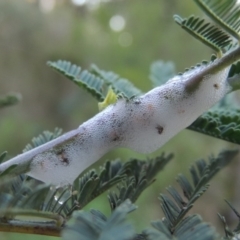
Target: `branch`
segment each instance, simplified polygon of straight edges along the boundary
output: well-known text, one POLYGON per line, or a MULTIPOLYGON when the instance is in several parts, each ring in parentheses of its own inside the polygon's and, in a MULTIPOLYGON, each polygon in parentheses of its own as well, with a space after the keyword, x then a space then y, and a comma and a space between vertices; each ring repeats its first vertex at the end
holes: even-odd
POLYGON ((179 76, 175 76, 162 86, 153 89, 147 93, 139 97, 129 100, 122 98, 92 118, 81 125, 75 130, 69 132, 41 146, 19 155, 0 165, 0 174, 6 173, 14 175, 25 172, 29 175, 44 182, 56 185, 61 185, 72 184, 79 174, 109 151, 117 147, 121 147, 128 148, 141 153, 149 153, 155 151, 167 142, 171 138, 183 129, 190 125, 194 120, 220 100, 224 96, 232 90, 231 85, 231 81, 227 80, 230 65, 240 58, 240 47, 230 52, 220 59, 214 61, 207 65, 202 65, 191 70, 179 76))
POLYGON ((7 232, 12 232, 30 234, 36 234, 52 236, 60 236, 60 233, 62 229, 64 222, 64 221, 63 217, 55 213, 38 211, 34 210, 20 209, 4 209, 0 211, 0 231, 7 232), (22 216, 42 218, 45 219, 42 221, 27 221, 16 219, 12 219, 16 217, 17 216, 22 216))
POLYGON ((32 234, 36 234, 43 235, 60 237, 60 235, 62 228, 57 226, 55 222, 45 222, 47 221, 39 222, 26 221, 16 220, 9 220, 8 222, 4 222, 0 221, 0 231, 3 232, 19 233, 32 234))
POLYGON ((238 48, 226 54, 226 55, 219 59, 215 61, 204 69, 190 78, 186 86, 190 92, 193 87, 194 89, 204 80, 202 79, 209 75, 216 74, 223 69, 227 68, 229 66, 239 59, 240 57, 240 47, 238 47, 238 48))

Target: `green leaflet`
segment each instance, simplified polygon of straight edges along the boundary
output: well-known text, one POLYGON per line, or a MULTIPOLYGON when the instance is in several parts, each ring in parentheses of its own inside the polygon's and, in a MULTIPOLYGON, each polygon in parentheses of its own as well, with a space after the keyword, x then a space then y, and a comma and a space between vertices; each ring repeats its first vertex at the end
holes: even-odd
POLYGON ((166 62, 159 60, 157 61, 152 63, 150 69, 150 80, 152 81, 152 85, 153 87, 157 87, 164 84, 175 75, 175 67, 174 63, 170 61, 166 62))
POLYGON ((41 207, 45 199, 47 194, 49 191, 49 186, 45 185, 46 184, 41 184, 36 187, 36 182, 34 181, 30 182, 26 182, 26 178, 28 178, 24 175, 19 175, 19 176, 11 180, 5 181, 2 182, 0 186, 1 190, 0 197, 1 201, 0 202, 0 209, 22 209, 41 210, 41 207))
POLYGON ((74 182, 71 190, 67 187, 52 192, 51 196, 45 204, 43 210, 60 214, 65 217, 69 217, 75 210, 80 210, 90 202, 104 192, 119 182, 126 178, 127 174, 131 171, 130 166, 125 164, 118 160, 106 162, 102 167, 101 166, 98 174, 94 168, 85 173, 80 175, 74 182))
POLYGON ((216 0, 195 0, 195 1, 202 10, 214 21, 222 28, 239 41, 240 39, 240 6, 238 2, 238 0, 220 0, 222 1, 216 0))
POLYGON ((240 110, 238 109, 219 108, 217 109, 208 111, 198 118, 195 122, 191 124, 188 128, 189 129, 217 138, 231 142, 235 143, 240 144, 240 110))
POLYGON ((149 236, 145 239, 175 239, 188 240, 194 239, 198 240, 213 239, 217 239, 217 233, 207 224, 202 222, 202 219, 198 215, 186 216, 189 210, 193 207, 193 203, 207 190, 209 181, 224 167, 231 162, 236 155, 238 151, 225 151, 220 153, 217 157, 210 157, 208 162, 199 159, 195 164, 190 167, 190 171, 192 179, 191 183, 184 175, 178 175, 177 180, 182 190, 184 197, 172 186, 168 187, 167 190, 171 197, 165 194, 160 194, 161 207, 165 216, 162 220, 156 221, 152 223, 153 227, 158 231, 148 230, 144 232, 149 236))
POLYGON ((92 210, 91 213, 87 212, 74 212, 72 219, 68 223, 63 232, 62 236, 64 240, 77 240, 81 239, 88 240, 122 240, 133 239, 135 233, 134 229, 132 225, 126 221, 127 214, 132 211, 136 208, 129 200, 127 200, 117 208, 114 211, 108 219, 104 214, 99 211, 92 210))
POLYGON ((72 191, 71 194, 68 188, 61 189, 51 193, 51 197, 44 204, 45 207, 41 210, 57 213, 66 216, 70 216, 73 212, 73 211, 81 209, 94 199, 115 185, 121 182, 126 184, 133 179, 137 182, 132 186, 133 192, 129 195, 125 194, 126 197, 120 202, 112 201, 109 199, 112 210, 119 206, 125 199, 129 198, 136 201, 142 191, 152 183, 155 176, 169 161, 172 157, 172 153, 166 156, 163 154, 157 158, 149 159, 147 162, 135 159, 125 163, 118 160, 107 162, 100 168, 99 173, 93 169, 85 173, 80 175, 80 177, 76 179, 72 187, 72 191), (144 182, 144 185, 138 184, 140 182, 144 182))
POLYGON ((115 191, 110 191, 108 197, 110 205, 112 211, 118 206, 123 203, 126 199, 130 199, 134 203, 145 189, 154 182, 157 174, 164 169, 165 165, 173 158, 173 154, 166 155, 162 154, 161 156, 151 159, 146 160, 148 161, 140 161, 136 159, 133 159, 126 164, 131 172, 131 174, 119 184, 117 186, 118 193, 115 193, 115 191))
MULTIPOLYGON (((61 189, 51 190, 47 184, 41 184, 36 180, 27 181, 30 179, 25 175, 20 175, 12 180, 4 181, 0 186, 1 190, 0 197, 0 209, 11 208, 8 212, 8 214, 13 213, 17 209, 36 210, 43 212, 58 214, 65 218, 71 216, 74 211, 81 209, 98 196, 118 183, 128 181, 127 179, 136 179, 138 184, 138 178, 144 179, 145 184, 143 188, 139 188, 139 185, 133 185, 134 199, 135 201, 143 190, 152 183, 155 176, 168 162, 172 158, 172 154, 165 156, 163 153, 162 155, 146 162, 135 159, 125 163, 118 160, 107 162, 100 168, 99 173, 93 169, 77 178, 74 183, 71 189, 67 186, 61 189)), ((110 203, 112 210, 118 207, 110 203)), ((119 201, 117 205, 120 205, 119 201)))
POLYGON ((138 95, 142 92, 138 89, 130 82, 126 79, 121 78, 116 74, 112 72, 109 72, 101 70, 93 64, 90 70, 83 70, 78 66, 67 61, 59 60, 56 62, 48 62, 47 64, 58 72, 62 74, 69 79, 90 93, 100 102, 105 100, 107 93, 108 86, 111 86, 114 91, 118 94, 122 94, 125 98, 131 98, 134 96, 138 95))
POLYGON ((95 75, 101 78, 107 86, 111 86, 115 93, 122 95, 126 98, 129 99, 142 93, 141 90, 140 90, 133 85, 130 81, 124 78, 118 77, 120 76, 111 71, 107 71, 101 70, 95 65, 92 65, 90 69, 90 72, 95 75))
POLYGON ((210 23, 205 21, 205 20, 198 17, 192 16, 188 17, 190 18, 183 19, 179 16, 174 14, 174 18, 175 22, 179 24, 180 26, 194 37, 202 42, 206 45, 211 48, 218 53, 221 54, 225 47, 229 46, 232 42, 231 37, 227 34, 221 30, 221 29, 210 23))
POLYGON ((159 221, 156 221, 152 222, 152 226, 156 229, 148 229, 144 232, 147 234, 146 240, 156 240, 158 239, 165 240, 215 240, 220 239, 214 228, 212 227, 208 224, 202 221, 202 218, 198 215, 192 215, 187 217, 179 224, 179 225, 175 232, 174 231, 173 237, 171 231, 167 229, 163 222, 159 221))
POLYGON ((27 144, 23 151, 24 152, 28 151, 34 148, 44 144, 58 137, 62 134, 62 129, 58 128, 55 128, 54 131, 55 132, 45 131, 41 134, 38 136, 33 138, 32 140, 32 144, 27 144))
POLYGON ((47 61, 47 65, 54 69, 58 72, 62 74, 69 79, 75 83, 79 86, 86 90, 94 96, 98 101, 102 101, 104 99, 103 92, 103 80, 98 77, 97 77, 86 70, 83 70, 78 66, 67 61, 61 60, 59 60, 56 62, 47 61))
MULTIPOLYGON (((210 240, 219 239, 219 236, 211 226, 203 221, 199 215, 195 215, 185 216, 193 204, 207 189, 209 180, 218 173, 220 169, 229 164, 238 151, 226 151, 221 153, 216 157, 210 157, 208 162, 203 160, 198 160, 190 169, 192 180, 191 184, 184 175, 179 175, 177 179, 186 198, 183 198, 174 187, 169 187, 167 190, 171 196, 171 198, 164 194, 160 195, 161 204, 165 217, 161 220, 152 222, 153 229, 146 229, 140 235, 133 232, 131 226, 125 222, 126 214, 136 209, 129 203, 131 201, 123 199, 127 193, 130 199, 133 193, 130 191, 135 191, 136 185, 126 189, 122 186, 118 204, 113 208, 111 216, 107 217, 98 210, 92 210, 90 213, 81 211, 74 212, 73 216, 68 223, 66 228, 63 231, 63 239, 87 239, 91 240, 106 239, 111 239, 114 235, 114 239, 151 240, 161 239, 164 240, 204 240, 208 239, 210 240)), ((144 167, 148 173, 146 179, 153 177, 153 173, 157 171, 154 165, 150 165, 156 161, 155 159, 148 167, 144 167)), ((135 166, 134 171, 139 172, 139 168, 135 166)), ((163 164, 163 161, 158 167, 163 164)))
POLYGON ((79 203, 82 209, 85 205, 98 196, 113 186, 122 181, 127 177, 127 173, 131 172, 131 165, 127 164, 123 164, 122 162, 117 159, 117 160, 111 162, 107 161, 100 169, 99 174, 94 169, 89 171, 80 177, 81 178, 76 179, 73 185, 73 189, 78 192, 73 198, 79 203))

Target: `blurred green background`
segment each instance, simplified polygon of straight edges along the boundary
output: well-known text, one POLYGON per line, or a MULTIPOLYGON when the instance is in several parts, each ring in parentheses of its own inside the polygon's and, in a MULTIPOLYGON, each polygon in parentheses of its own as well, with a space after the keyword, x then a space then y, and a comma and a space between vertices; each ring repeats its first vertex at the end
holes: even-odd
MULTIPOLYGON (((203 15, 193 2, 188 0, 104 0, 77 0, 73 1, 61 0, 0 0, 0 95, 9 92, 18 92, 22 94, 23 99, 20 104, 1 110, 0 115, 0 152, 7 150, 10 157, 18 154, 33 137, 39 134, 44 130, 52 130, 56 127, 63 128, 64 132, 75 128, 98 112, 97 103, 91 96, 46 66, 48 60, 54 61, 59 59, 68 60, 86 69, 93 63, 106 70, 111 70, 128 79, 144 91, 148 91, 151 87, 149 76, 150 64, 157 60, 173 61, 176 65, 176 72, 180 71, 210 57, 211 51, 178 27, 174 22, 172 16, 177 13, 184 17, 194 14, 203 15)), ((126 149, 115 150, 111 152, 101 160, 100 165, 107 159, 114 159, 119 157, 126 160, 132 157, 138 157, 142 159, 158 155, 162 152, 174 152, 175 157, 172 161, 157 178, 156 182, 143 193, 137 202, 138 210, 129 216, 138 231, 149 226, 150 221, 163 217, 158 199, 160 191, 164 192, 168 185, 176 185, 175 180, 176 175, 181 172, 189 176, 188 170, 190 165, 194 160, 217 153, 224 148, 236 148, 237 146, 190 131, 185 129, 158 151, 150 155, 141 155, 126 149)), ((205 221, 211 222, 216 228, 221 229, 217 213, 225 214, 230 222, 234 221, 234 217, 224 202, 226 198, 239 209, 239 164, 236 160, 232 165, 221 172, 211 183, 210 189, 196 204, 192 211, 200 213, 205 221)), ((106 194, 104 194, 86 207, 86 209, 94 208, 110 214, 106 194)), ((0 239, 48 239, 48 237, 18 234, 0 233, 0 239)))

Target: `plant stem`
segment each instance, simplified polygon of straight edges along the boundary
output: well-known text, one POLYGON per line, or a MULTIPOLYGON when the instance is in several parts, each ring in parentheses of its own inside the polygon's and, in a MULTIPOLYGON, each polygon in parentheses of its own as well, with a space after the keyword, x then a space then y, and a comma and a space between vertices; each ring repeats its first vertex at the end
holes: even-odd
POLYGON ((12 232, 30 234, 35 234, 53 236, 60 236, 60 234, 62 227, 64 223, 64 219, 58 214, 50 212, 43 212, 34 210, 16 209, 2 209, 4 210, 0 210, 0 216, 2 216, 0 219, 0 231, 7 232, 12 232), (23 217, 23 216, 39 218, 43 218, 43 221, 36 221, 32 220, 30 221, 26 221, 18 219, 13 219, 11 218, 18 216, 23 217))
MULTIPOLYGON (((0 175, 16 175, 28 172, 28 175, 50 184, 59 185, 71 184, 79 174, 110 150, 116 147, 125 147, 142 153, 153 152, 159 148, 180 131, 189 125, 206 110, 212 106, 229 92, 228 85, 224 83, 227 81, 228 67, 240 58, 240 47, 239 47, 220 58, 189 75, 183 76, 181 81, 175 80, 153 89, 147 93, 134 100, 128 102, 120 100, 84 123, 78 128, 67 133, 53 140, 0 164, 0 175), (214 89, 209 87, 208 83, 216 81, 223 82, 222 87, 209 102, 208 98, 213 93, 214 89), (169 117, 177 120, 175 121, 168 121, 169 117), (163 131, 164 127, 170 130, 163 131), (146 141, 147 137, 152 141, 146 141)), ((237 85, 238 80, 236 78, 235 82, 229 80, 229 84, 233 86, 232 88, 237 85)))
POLYGON ((65 142, 72 139, 78 134, 77 130, 73 130, 55 139, 31 150, 18 155, 15 157, 1 164, 0 165, 0 174, 1 174, 10 167, 14 165, 18 165, 17 166, 14 170, 10 175, 17 175, 25 173, 29 171, 29 166, 31 162, 32 159, 37 155, 65 142))
POLYGON ((240 47, 239 47, 234 50, 228 53, 224 56, 221 58, 214 61, 214 62, 198 73, 193 75, 188 81, 186 84, 186 90, 190 92, 197 88, 198 86, 203 80, 207 75, 211 75, 216 73, 220 71, 229 66, 239 59, 240 59, 240 47))
POLYGON ((36 222, 17 220, 10 220, 6 222, 4 222, 0 221, 0 231, 3 232, 19 233, 30 234, 36 234, 49 236, 53 236, 60 237, 60 235, 62 228, 55 225, 57 224, 54 221, 50 222, 36 222))

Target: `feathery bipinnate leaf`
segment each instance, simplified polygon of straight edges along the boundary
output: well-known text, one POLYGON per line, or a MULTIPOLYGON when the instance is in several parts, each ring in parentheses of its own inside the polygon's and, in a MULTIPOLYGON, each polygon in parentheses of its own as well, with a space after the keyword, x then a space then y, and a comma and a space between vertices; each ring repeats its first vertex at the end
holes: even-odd
POLYGON ((78 192, 74 197, 74 201, 78 203, 81 209, 88 203, 95 198, 116 184, 125 179, 131 170, 132 166, 121 162, 118 158, 117 160, 113 161, 108 161, 100 168, 100 172, 98 175, 95 170, 92 170, 83 175, 81 178, 77 178, 73 185, 73 189, 78 192))
POLYGON ((124 164, 118 160, 114 160, 116 161, 106 162, 103 167, 100 167, 100 173, 98 174, 95 169, 90 170, 75 180, 73 185, 70 190, 67 186, 62 189, 57 189, 52 192, 47 202, 45 202, 43 210, 45 211, 57 213, 63 216, 68 217, 73 213, 73 211, 82 209, 85 205, 116 184, 126 177, 127 172, 129 171, 129 167, 124 164))
POLYGON ((194 165, 190 168, 190 172, 192 177, 192 183, 183 175, 178 175, 177 180, 183 192, 184 198, 178 193, 176 189, 170 186, 167 189, 172 198, 171 198, 164 194, 160 194, 161 207, 164 213, 165 217, 163 221, 165 225, 171 232, 175 231, 186 214, 192 207, 194 202, 208 189, 208 183, 216 174, 222 168, 228 164, 236 155, 238 151, 222 151, 216 158, 212 157, 209 158, 209 163, 203 160, 198 160, 195 167, 194 165))
POLYGON ((103 92, 103 80, 98 77, 95 76, 86 70, 81 71, 83 70, 78 66, 67 61, 61 60, 54 62, 49 61, 48 60, 47 65, 54 69, 58 72, 62 74, 70 80, 72 81, 79 86, 86 90, 94 96, 98 101, 102 101, 104 99, 103 92))
POLYGON ((133 192, 130 194, 125 194, 121 201, 116 197, 110 200, 110 205, 112 210, 119 206, 124 200, 128 198, 131 200, 135 201, 142 191, 153 182, 153 179, 156 175, 172 158, 172 153, 166 156, 163 154, 156 158, 145 161, 135 159, 124 163, 118 160, 106 162, 104 166, 100 168, 100 172, 99 174, 93 169, 82 175, 76 179, 72 187, 72 192, 70 193, 65 187, 58 195, 58 199, 55 201, 54 199, 58 192, 53 193, 49 201, 45 206, 44 210, 58 213, 67 216, 71 215, 73 211, 81 209, 92 200, 118 183, 123 182, 133 182, 131 188, 133 192))
POLYGON ((47 212, 42 210, 45 201, 51 189, 47 185, 34 182, 34 180, 30 182, 25 182, 27 176, 21 175, 10 180, 5 181, 1 181, 0 188, 0 231, 21 232, 40 234, 47 235, 52 235, 56 236, 59 235, 62 226, 64 222, 63 216, 52 212, 47 212), (28 221, 25 221, 27 217, 28 221))
POLYGON ((158 221, 152 222, 152 227, 153 225, 154 229, 148 229, 143 232, 148 236, 144 239, 149 240, 158 240, 156 239, 166 240, 216 240, 220 238, 212 226, 202 221, 201 217, 198 215, 192 215, 187 217, 182 221, 180 223, 173 233, 168 229, 162 221, 158 221))
POLYGON ((142 93, 140 89, 137 88, 128 80, 120 77, 115 73, 111 71, 105 71, 100 69, 95 65, 93 64, 90 69, 89 71, 96 76, 100 77, 104 82, 107 86, 111 86, 114 91, 115 92, 122 95, 128 99, 129 99, 142 93))
POLYGON ((212 240, 219 239, 219 236, 211 226, 203 221, 199 215, 192 215, 185 217, 186 213, 192 208, 193 204, 207 189, 209 180, 222 168, 231 162, 231 161, 238 151, 224 151, 215 158, 211 157, 209 159, 209 163, 203 160, 198 160, 190 169, 192 180, 191 184, 184 175, 179 175, 177 179, 183 191, 184 198, 179 194, 175 188, 171 187, 167 188, 168 191, 172 198, 171 198, 164 194, 160 194, 161 207, 166 217, 161 220, 152 222, 153 229, 148 229, 143 232, 143 240, 153 240, 157 239, 166 240, 193 240, 212 240))
POLYGON ((155 62, 154 61, 151 65, 150 70, 150 79, 152 83, 153 87, 157 87, 164 84, 175 75, 175 67, 174 63, 170 61, 166 62, 160 60, 155 62))
POLYGON ((240 6, 238 2, 238 0, 220 0, 222 1, 216 0, 195 0, 195 1, 202 10, 214 21, 222 28, 227 32, 234 37, 239 41, 240 39, 240 6))
POLYGON ((75 212, 65 228, 62 233, 63 240, 77 240, 81 239, 88 240, 112 240, 114 237, 114 240, 126 240, 134 238, 135 233, 132 225, 127 222, 126 219, 127 214, 132 211, 136 208, 129 200, 127 200, 117 208, 114 211, 109 218, 108 218, 99 211, 92 210, 90 213, 81 211, 75 212))
MULTIPOLYGON (((7 184, 3 182, 4 187, 0 186, 2 189, 0 199, 1 197, 0 207, 1 209, 1 202, 6 207, 13 209, 20 208, 18 207, 37 210, 45 212, 50 212, 60 214, 65 217, 68 217, 74 212, 72 211, 81 209, 92 200, 116 184, 128 178, 131 179, 135 179, 138 184, 137 192, 135 189, 137 186, 133 185, 133 190, 135 191, 133 199, 135 200, 146 187, 153 181, 153 177, 157 174, 172 157, 171 153, 166 156, 163 154, 159 157, 147 161, 143 161, 135 159, 125 163, 123 163, 119 160, 108 162, 105 163, 98 173, 93 169, 82 175, 82 174, 76 179, 71 189, 67 186, 61 189, 52 190, 46 185, 40 185, 38 181, 32 179, 31 182, 26 181, 26 175, 21 175, 15 178, 7 184), (33 187, 39 185, 39 188, 33 187), (143 183, 142 185, 138 183, 143 183)), ((41 144, 46 141, 52 139, 53 136, 58 135, 59 131, 56 130, 53 134, 48 132, 44 134, 34 142, 34 146, 41 144)), ((5 153, 1 154, 2 159, 5 153)))
MULTIPOLYGON (((149 160, 149 162, 140 161, 135 159, 124 164, 118 160, 107 162, 104 166, 100 168, 100 172, 98 175, 95 170, 91 170, 77 179, 71 189, 67 186, 61 189, 51 189, 48 185, 40 184, 35 180, 28 181, 26 175, 21 175, 7 182, 2 182, 0 198, 0 218, 4 218, 13 217, 19 214, 19 209, 22 209, 20 215, 37 215, 35 211, 37 210, 41 216, 41 214, 51 219, 54 218, 58 222, 58 215, 60 219, 70 217, 72 213, 76 210, 82 209, 85 205, 105 191, 126 178, 132 178, 139 179, 141 174, 145 173, 144 178, 144 184, 142 188, 138 188, 138 191, 135 191, 134 199, 151 183, 153 178, 156 174, 172 157, 172 155, 165 156, 163 155, 155 159, 149 160), (145 182, 147 178, 149 182, 145 182)), ((134 191, 136 186, 132 187, 134 191)))
POLYGON ((73 186, 73 191, 67 186, 61 189, 51 189, 47 184, 40 184, 33 179, 30 181, 26 181, 27 177, 26 175, 21 175, 11 180, 3 182, 0 186, 1 191, 0 196, 0 219, 10 216, 15 216, 16 213, 19 214, 19 209, 26 210, 21 212, 22 216, 30 211, 38 210, 40 214, 49 213, 50 217, 55 216, 69 217, 74 210, 81 209, 92 200, 125 177, 129 167, 119 161, 115 161, 111 162, 108 162, 102 167, 99 175, 93 170, 91 170, 83 176, 76 180, 73 186), (92 176, 95 176, 94 180, 98 179, 98 184, 94 183, 92 176), (79 187, 77 190, 77 181, 79 187))
POLYGON ((1 108, 14 105, 20 101, 21 101, 21 97, 22 98, 20 94, 18 93, 8 93, 8 94, 4 96, 0 96, 0 108, 1 108))
POLYGON ((151 159, 146 160, 148 161, 141 161, 134 159, 126 163, 126 164, 131 166, 131 175, 128 175, 128 178, 124 179, 121 183, 117 185, 118 194, 113 191, 110 191, 108 197, 110 205, 112 211, 124 201, 129 198, 133 204, 138 198, 143 191, 151 184, 155 181, 156 176, 165 166, 173 157, 172 153, 166 156, 163 153, 161 156, 151 159))
POLYGON ((24 152, 26 152, 34 148, 44 144, 58 137, 62 134, 62 129, 58 128, 55 128, 53 132, 48 131, 44 131, 43 133, 38 136, 33 138, 32 140, 32 144, 27 144, 23 151, 24 152))
POLYGON ((83 70, 78 66, 67 61, 59 60, 56 62, 47 62, 48 66, 49 66, 65 76, 66 77, 71 80, 79 86, 86 90, 90 93, 99 101, 103 101, 107 94, 107 90, 109 86, 118 94, 123 94, 123 97, 130 98, 141 93, 141 91, 134 86, 131 82, 126 79, 121 78, 116 74, 112 72, 109 72, 101 70, 94 64, 89 71, 83 70))
POLYGON ((240 109, 218 108, 209 111, 205 113, 189 126, 188 129, 189 129, 217 138, 231 142, 235 143, 240 144, 240 109))
POLYGON ((9 179, 1 182, 0 187, 1 191, 0 192, 0 209, 25 209, 38 210, 42 210, 42 206, 45 199, 49 191, 49 186, 44 184, 36 184, 38 183, 34 181, 28 182, 30 181, 26 181, 27 176, 25 175, 18 175, 20 176, 14 178, 10 180, 9 179))
POLYGON ((198 17, 192 16, 188 17, 190 18, 183 19, 179 16, 174 14, 174 18, 175 22, 179 24, 182 28, 188 32, 194 37, 202 42, 206 45, 213 49, 215 51, 220 54, 223 52, 224 48, 232 43, 232 40, 230 36, 224 32, 219 28, 210 23, 205 21, 205 20, 198 17))

